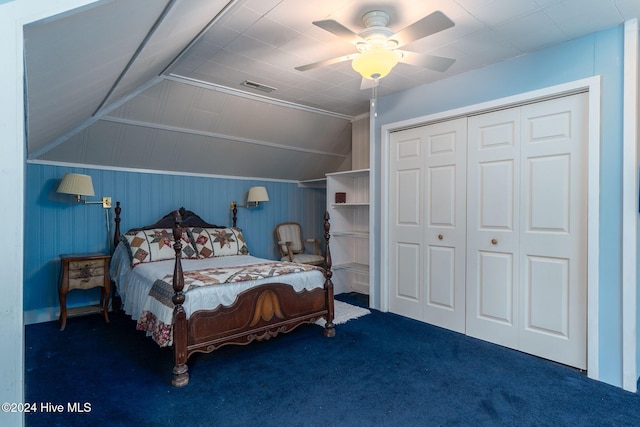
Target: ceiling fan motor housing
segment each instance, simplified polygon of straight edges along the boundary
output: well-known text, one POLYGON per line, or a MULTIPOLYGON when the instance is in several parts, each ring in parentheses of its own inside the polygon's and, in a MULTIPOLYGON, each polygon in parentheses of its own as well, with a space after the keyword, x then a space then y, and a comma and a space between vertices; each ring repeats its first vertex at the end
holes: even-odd
POLYGON ((366 28, 374 26, 385 27, 389 23, 390 15, 386 12, 378 10, 374 10, 367 13, 363 15, 362 20, 366 28))
MULTIPOLYGON (((393 49, 398 45, 392 41, 387 42, 389 37, 394 34, 392 30, 386 26, 390 18, 389 14, 383 11, 377 10, 366 13, 362 18, 365 28, 358 36, 367 41, 371 46, 377 46, 388 49, 393 49)), ((358 44, 357 48, 361 51, 366 50, 369 46, 358 44)))

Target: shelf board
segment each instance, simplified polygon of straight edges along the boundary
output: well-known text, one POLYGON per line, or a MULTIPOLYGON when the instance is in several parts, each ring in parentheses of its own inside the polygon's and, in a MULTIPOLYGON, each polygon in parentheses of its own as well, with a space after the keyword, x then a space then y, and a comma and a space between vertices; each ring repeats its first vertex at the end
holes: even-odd
POLYGON ((369 206, 369 202, 357 202, 355 203, 335 203, 331 204, 332 207, 337 208, 347 207, 360 206, 369 206))
POLYGON ((330 173, 326 174, 326 176, 354 176, 352 177, 369 175, 370 173, 370 169, 360 169, 358 170, 353 170, 345 171, 330 173))
POLYGON ((369 272, 369 266, 365 264, 355 263, 346 263, 342 264, 339 264, 331 266, 333 270, 345 270, 352 271, 358 273, 364 273, 368 274, 369 272))
POLYGON ((369 238, 370 234, 369 231, 331 231, 331 236, 339 237, 342 236, 352 237, 369 238))
POLYGON ((321 178, 317 179, 313 179, 300 181, 298 183, 298 187, 313 188, 326 188, 326 178, 321 178))

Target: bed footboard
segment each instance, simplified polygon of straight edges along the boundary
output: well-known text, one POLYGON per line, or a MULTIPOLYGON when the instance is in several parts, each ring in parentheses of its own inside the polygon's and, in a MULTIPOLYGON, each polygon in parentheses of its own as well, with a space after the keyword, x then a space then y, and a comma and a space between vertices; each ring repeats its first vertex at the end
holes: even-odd
POLYGON ((284 284, 269 284, 250 289, 240 295, 235 304, 212 311, 198 311, 189 317, 187 354, 191 355, 195 352, 209 352, 229 344, 246 345, 255 340, 267 340, 281 333, 287 333, 304 323, 313 323, 326 316, 328 312, 325 302, 325 292, 322 288, 296 293, 291 286, 284 284))
POLYGON ((322 317, 326 320, 324 331, 326 337, 335 337, 334 316, 334 301, 329 243, 329 215, 325 212, 325 252, 324 287, 297 292, 289 285, 281 283, 271 283, 252 288, 240 294, 233 305, 212 310, 203 310, 192 313, 188 320, 182 304, 185 302, 183 272, 181 262, 182 242, 182 221, 180 213, 176 211, 174 215, 174 249, 176 253, 173 281, 174 296, 173 329, 174 364, 171 383, 175 386, 185 386, 189 381, 187 362, 190 355, 197 352, 208 353, 228 344, 245 345, 257 340, 267 340, 281 333, 288 333, 304 323, 314 323, 322 317))

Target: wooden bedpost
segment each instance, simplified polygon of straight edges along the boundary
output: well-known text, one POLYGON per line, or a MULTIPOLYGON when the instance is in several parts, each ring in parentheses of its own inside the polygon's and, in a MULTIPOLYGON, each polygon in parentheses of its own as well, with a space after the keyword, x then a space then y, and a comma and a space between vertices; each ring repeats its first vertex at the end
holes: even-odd
POLYGON ((121 218, 120 217, 121 212, 120 203, 119 201, 116 201, 116 206, 114 209, 115 214, 114 223, 115 223, 113 241, 113 248, 115 249, 119 242, 121 234, 120 227, 121 218))
POLYGON ((174 364, 172 380, 171 382, 173 386, 185 386, 189 381, 188 366, 186 365, 187 359, 187 320, 183 305, 185 298, 183 291, 184 285, 184 277, 181 263, 182 241, 182 217, 179 211, 174 212, 175 223, 173 229, 175 257, 175 263, 173 277, 173 283, 174 295, 172 299, 174 304, 173 319, 173 334, 174 364))
MULTIPOLYGON (((121 220, 120 216, 121 212, 120 202, 116 200, 116 207, 114 208, 115 216, 114 220, 115 226, 114 225, 113 245, 113 249, 115 252, 115 249, 119 243, 121 235, 120 224, 121 220)), ((115 281, 111 280, 111 293, 112 299, 111 304, 112 312, 116 313, 120 312, 122 306, 122 302, 121 298, 117 293, 117 286, 115 281)))
POLYGON ((329 311, 327 315, 324 333, 326 337, 335 337, 335 327, 333 322, 334 318, 334 295, 333 284, 331 280, 332 274, 331 268, 332 262, 329 243, 330 235, 330 221, 329 223, 330 216, 327 210, 324 215, 325 247, 325 276, 326 304, 329 311))
POLYGON ((231 203, 232 219, 232 227, 234 227, 234 229, 237 225, 237 211, 238 213, 237 204, 234 202, 231 203))

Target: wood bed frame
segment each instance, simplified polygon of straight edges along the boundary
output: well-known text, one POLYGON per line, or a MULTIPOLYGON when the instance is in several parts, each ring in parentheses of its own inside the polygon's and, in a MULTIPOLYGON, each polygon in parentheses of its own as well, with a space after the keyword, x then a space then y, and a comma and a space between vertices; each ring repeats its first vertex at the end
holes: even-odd
MULTIPOLYGON (((175 257, 173 280, 174 295, 172 299, 175 306, 173 313, 173 341, 174 363, 171 384, 175 386, 185 386, 189 381, 187 359, 196 352, 209 353, 227 344, 246 345, 255 340, 267 340, 281 333, 288 333, 303 323, 314 323, 322 317, 327 321, 323 332, 326 337, 335 337, 334 316, 334 298, 331 267, 332 263, 329 245, 330 234, 329 213, 325 213, 324 219, 325 243, 325 280, 323 288, 295 292, 291 286, 283 283, 271 283, 258 286, 240 293, 233 305, 210 310, 198 310, 187 319, 183 304, 185 300, 183 271, 181 261, 181 238, 184 227, 224 228, 206 222, 193 212, 181 208, 166 215, 154 224, 132 230, 138 231, 146 229, 173 228, 175 257)), ((120 240, 120 202, 116 202, 115 210, 114 248, 120 240)), ((235 228, 237 210, 233 209, 233 225, 235 228)))

